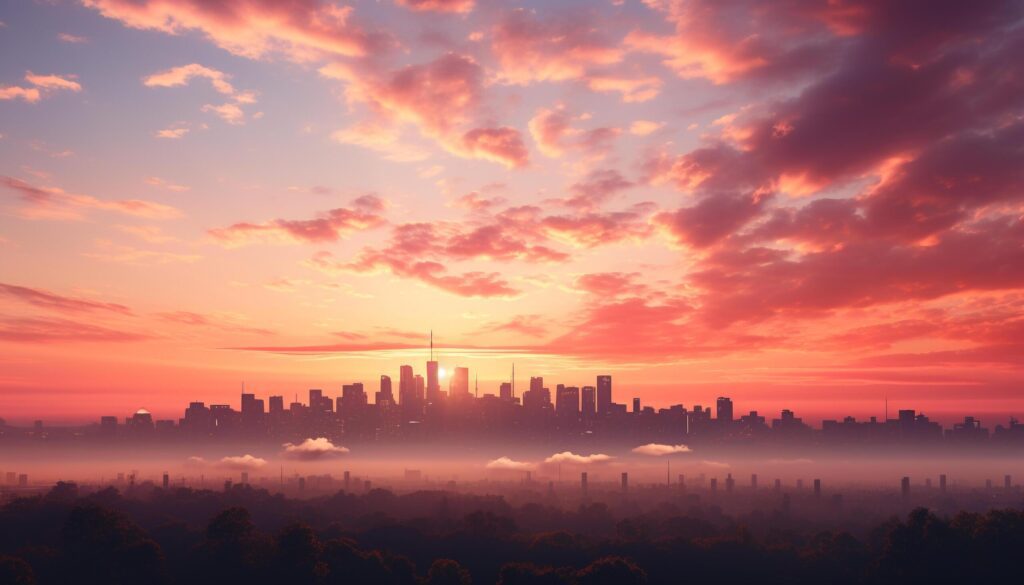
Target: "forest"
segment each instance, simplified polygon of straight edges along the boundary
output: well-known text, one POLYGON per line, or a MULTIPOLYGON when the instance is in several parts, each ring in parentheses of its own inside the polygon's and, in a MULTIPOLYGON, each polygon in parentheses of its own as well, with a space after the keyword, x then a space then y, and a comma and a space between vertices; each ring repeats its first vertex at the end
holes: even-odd
POLYGON ((844 526, 825 511, 803 514, 777 507, 731 516, 715 506, 663 501, 633 508, 591 501, 571 510, 541 501, 512 506, 503 497, 424 490, 401 495, 379 488, 364 494, 339 493, 314 499, 294 499, 242 484, 223 491, 154 488, 124 495, 112 487, 86 493, 73 483, 59 483, 46 494, 10 500, 0 510, 0 583, 7 584, 302 584, 380 583, 399 585, 673 583, 899 583, 979 582, 1014 574, 1019 568, 1018 553, 1024 549, 1024 515, 1019 508, 942 516, 923 508, 867 526, 844 526))

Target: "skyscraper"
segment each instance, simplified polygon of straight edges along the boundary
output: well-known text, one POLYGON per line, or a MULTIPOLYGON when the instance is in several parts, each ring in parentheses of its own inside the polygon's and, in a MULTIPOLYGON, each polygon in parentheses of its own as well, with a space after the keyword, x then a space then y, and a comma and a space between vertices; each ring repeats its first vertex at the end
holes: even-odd
POLYGON ((361 411, 369 402, 362 383, 354 383, 342 386, 342 395, 339 399, 339 406, 338 411, 346 417, 350 417, 361 411))
POLYGON ((585 419, 592 418, 596 413, 596 389, 592 386, 584 386, 581 390, 581 416, 585 419))
POLYGON ((380 378, 379 389, 375 397, 375 403, 379 405, 387 404, 392 406, 394 403, 394 397, 392 389, 392 382, 390 377, 386 375, 381 375, 380 378))
POLYGON ((559 384, 556 389, 556 414, 559 418, 570 419, 578 419, 580 406, 579 397, 579 387, 569 387, 559 384))
POLYGON ((451 393, 453 398, 466 399, 470 397, 469 378, 469 370, 465 367, 456 367, 453 372, 451 387, 451 393))
POLYGON ((399 391, 399 399, 400 403, 403 407, 410 406, 414 399, 414 395, 415 391, 413 370, 412 366, 406 365, 402 365, 400 368, 399 391))
POLYGON ((430 336, 430 357, 426 364, 427 379, 426 384, 426 399, 428 403, 436 404, 441 401, 441 390, 439 382, 439 367, 438 362, 434 360, 433 351, 433 347, 432 330, 430 336))
POLYGON ((415 375, 413 387, 414 387, 413 395, 414 399, 414 404, 421 406, 423 405, 425 396, 425 389, 424 378, 420 375, 415 375))
POLYGON ((281 414, 284 410, 284 405, 283 396, 269 396, 269 412, 272 414, 281 414))
POLYGON ((439 367, 437 361, 431 360, 426 363, 427 378, 426 385, 426 399, 428 403, 436 403, 440 402, 441 396, 441 389, 439 383, 439 367))
POLYGON ((733 403, 731 399, 727 397, 717 397, 716 408, 717 408, 716 415, 717 420, 722 423, 731 423, 733 420, 733 403))
POLYGON ((612 403, 612 377, 609 375, 599 375, 596 382, 597 400, 597 413, 600 415, 606 415, 610 410, 610 406, 612 403))
POLYGON ((499 396, 501 400, 512 402, 512 384, 509 382, 504 382, 500 384, 499 391, 499 396))

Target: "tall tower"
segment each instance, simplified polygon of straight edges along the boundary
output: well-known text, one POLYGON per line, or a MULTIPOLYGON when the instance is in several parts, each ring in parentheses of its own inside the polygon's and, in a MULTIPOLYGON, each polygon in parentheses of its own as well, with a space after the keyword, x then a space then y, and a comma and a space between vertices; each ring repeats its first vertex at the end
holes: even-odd
POLYGON ((430 335, 430 358, 426 365, 427 369, 426 392, 426 399, 428 403, 439 403, 441 396, 441 389, 439 384, 438 369, 438 362, 434 360, 432 329, 430 335))
POLYGON ((599 375, 596 380, 597 400, 596 408, 598 415, 606 415, 610 410, 610 406, 612 403, 612 377, 609 375, 599 375))

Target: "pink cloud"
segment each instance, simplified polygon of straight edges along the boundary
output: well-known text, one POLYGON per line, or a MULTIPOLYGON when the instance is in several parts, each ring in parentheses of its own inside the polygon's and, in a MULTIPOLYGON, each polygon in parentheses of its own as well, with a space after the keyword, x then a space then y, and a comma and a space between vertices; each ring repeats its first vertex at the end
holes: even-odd
POLYGON ((207 67, 197 63, 186 64, 147 76, 143 80, 143 84, 147 87, 174 87, 187 85, 195 77, 208 79, 216 91, 229 96, 234 94, 235 90, 228 80, 229 76, 221 71, 207 67))
POLYGON ((157 315, 161 320, 171 323, 193 326, 212 327, 226 331, 257 335, 272 335, 274 332, 268 329, 260 328, 237 324, 221 318, 203 314, 187 311, 175 311, 173 312, 164 312, 157 315))
POLYGON ((544 323, 545 319, 540 315, 535 314, 531 315, 517 315, 508 320, 489 323, 480 328, 479 333, 510 332, 529 337, 543 337, 547 332, 547 328, 544 323))
POLYGON ((576 278, 574 282, 574 289, 601 297, 612 297, 624 295, 638 295, 646 292, 646 286, 636 281, 641 277, 640 273, 605 272, 607 273, 594 273, 584 274, 576 278))
POLYGON ((13 100, 20 99, 29 103, 34 103, 39 101, 42 96, 41 92, 36 88, 25 88, 17 86, 0 86, 0 100, 13 100))
POLYGON ((501 66, 501 78, 510 83, 525 84, 537 81, 562 81, 584 78, 589 67, 615 64, 623 59, 623 50, 599 32, 600 28, 587 24, 585 15, 576 10, 571 17, 554 17, 538 18, 525 9, 515 9, 504 16, 493 29, 492 36, 492 50, 497 57, 501 66))
POLYGON ((13 100, 20 99, 29 103, 39 102, 44 96, 57 91, 81 92, 82 87, 79 83, 73 80, 74 76, 42 75, 27 71, 24 79, 34 87, 6 86, 0 86, 0 100, 13 100))
POLYGON ((475 5, 475 0, 396 0, 396 3, 415 11, 428 11, 435 12, 464 14, 472 11, 475 5))
POLYGON ((83 36, 66 33, 58 33, 57 38, 62 42, 73 44, 80 44, 88 42, 88 38, 83 36))
POLYGON ((296 220, 276 219, 261 223, 239 222, 223 228, 210 229, 208 233, 218 242, 229 247, 235 247, 255 242, 316 243, 337 241, 344 235, 381 226, 386 222, 374 206, 367 207, 368 199, 356 199, 352 208, 338 208, 327 211, 317 218, 305 220, 296 220))
POLYGON ((507 127, 499 128, 478 128, 470 130, 463 135, 462 142, 464 149, 474 157, 495 161, 512 168, 518 168, 525 167, 529 161, 529 153, 518 130, 507 127))
POLYGON ((653 99, 659 95, 663 82, 659 77, 648 75, 624 75, 607 73, 609 74, 592 74, 586 77, 585 82, 589 89, 596 92, 616 92, 620 94, 623 102, 630 103, 642 103, 653 99))
POLYGON ((38 343, 42 344, 59 343, 133 342, 149 339, 148 335, 116 330, 101 326, 64 319, 44 318, 14 318, 0 317, 0 341, 19 343, 38 343))
POLYGON ((200 32, 220 47, 234 54, 256 59, 282 54, 295 61, 309 61, 330 56, 360 57, 387 47, 391 43, 382 35, 368 32, 352 20, 353 8, 310 0, 298 0, 284 4, 273 0, 230 0, 213 4, 196 0, 83 0, 84 4, 108 18, 114 19, 131 28, 155 30, 174 35, 195 31, 200 32))
POLYGON ((589 248, 625 241, 646 239, 651 233, 651 227, 647 220, 648 206, 640 205, 625 211, 611 212, 589 212, 572 215, 552 215, 540 219, 540 229, 546 236, 558 241, 562 241, 578 247, 589 248))
POLYGON ((947 232, 933 245, 898 245, 882 241, 855 242, 841 247, 804 254, 771 254, 742 263, 731 262, 732 254, 726 254, 726 262, 720 263, 713 254, 701 270, 694 271, 691 281, 706 292, 703 317, 715 323, 760 320, 779 314, 814 317, 841 307, 864 307, 898 301, 933 299, 965 291, 1006 290, 1024 286, 1024 276, 1004 269, 1024 261, 1024 223, 1015 218, 982 222, 972 228, 947 232))
POLYGON ((473 191, 457 198, 452 204, 473 211, 486 211, 506 203, 505 199, 501 197, 487 197, 477 191, 473 191))
POLYGON ((460 274, 450 274, 445 266, 439 262, 430 260, 418 260, 413 257, 398 253, 394 250, 368 251, 363 252, 354 262, 344 263, 334 260, 331 254, 324 252, 318 253, 308 263, 309 267, 328 272, 345 271, 359 273, 369 273, 386 271, 400 277, 418 281, 431 287, 463 297, 516 297, 520 292, 498 274, 476 271, 465 272, 460 274))
MULTIPOLYGON (((514 168, 526 166, 529 155, 518 130, 507 126, 493 127, 479 125, 480 109, 484 100, 484 68, 470 57, 450 52, 426 63, 406 66, 383 75, 375 69, 361 68, 335 62, 320 69, 323 76, 347 82, 346 94, 350 102, 367 104, 381 121, 362 124, 339 135, 339 140, 383 150, 395 148, 396 137, 388 125, 395 122, 409 123, 418 128, 422 134, 434 140, 449 153, 462 157, 489 160, 514 168)), ((406 160, 421 160, 417 157, 406 160)))
POLYGON ((584 130, 574 126, 575 122, 589 118, 585 116, 574 116, 563 105, 552 108, 540 108, 528 124, 529 130, 540 151, 547 156, 557 158, 569 152, 581 153, 600 159, 613 147, 615 139, 621 134, 621 129, 610 127, 600 127, 584 130))
POLYGON ((15 285, 0 283, 0 296, 6 296, 38 307, 65 312, 75 312, 108 311, 127 315, 131 314, 131 310, 125 305, 65 296, 50 292, 45 290, 15 285))
POLYGON ((665 58, 664 64, 682 78, 704 78, 719 84, 746 78, 789 78, 798 74, 819 69, 835 57, 837 49, 827 25, 810 10, 805 10, 796 2, 784 2, 769 7, 749 0, 725 4, 711 0, 668 0, 663 2, 650 2, 649 5, 663 12, 666 18, 675 28, 675 35, 664 35, 635 30, 625 38, 625 45, 632 50, 657 54, 665 58))
POLYGON ((617 170, 606 170, 594 171, 582 180, 569 187, 570 196, 559 201, 565 206, 579 209, 590 210, 597 208, 623 191, 633 186, 633 182, 628 181, 617 170))
POLYGON ((70 193, 56 187, 37 186, 16 178, 4 176, 0 178, 0 184, 19 194, 20 198, 28 204, 22 211, 23 216, 34 219, 47 219, 70 220, 81 219, 84 211, 93 210, 111 211, 128 215, 153 219, 169 219, 179 217, 180 213, 176 208, 158 203, 139 199, 117 200, 103 200, 87 195, 70 193))
POLYGON ((74 92, 79 92, 83 89, 79 83, 65 76, 52 75, 41 75, 35 74, 30 71, 25 74, 26 81, 43 90, 64 90, 74 92))

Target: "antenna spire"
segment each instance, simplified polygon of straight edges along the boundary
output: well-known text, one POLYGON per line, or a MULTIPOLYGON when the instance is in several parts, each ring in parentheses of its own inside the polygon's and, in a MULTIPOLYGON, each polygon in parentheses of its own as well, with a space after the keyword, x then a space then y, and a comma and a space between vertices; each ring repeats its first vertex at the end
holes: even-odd
POLYGON ((432 329, 430 332, 430 361, 433 361, 433 340, 432 329))

